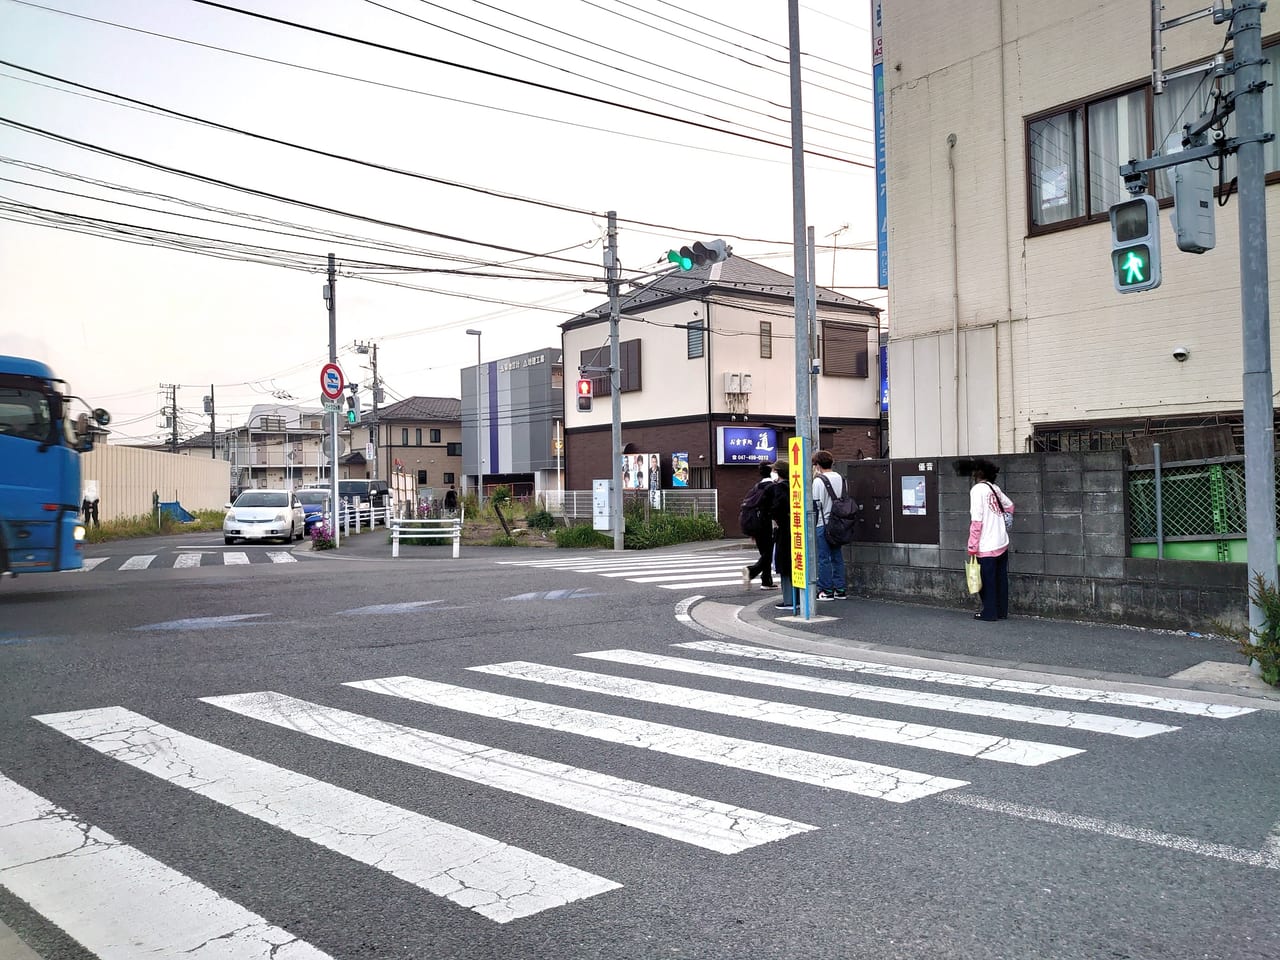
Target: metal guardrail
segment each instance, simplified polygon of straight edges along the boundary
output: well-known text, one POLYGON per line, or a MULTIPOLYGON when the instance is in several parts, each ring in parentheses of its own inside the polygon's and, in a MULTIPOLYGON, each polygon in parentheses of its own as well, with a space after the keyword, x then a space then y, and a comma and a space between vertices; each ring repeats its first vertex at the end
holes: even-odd
POLYGON ((462 525, 462 516, 452 518, 420 519, 392 518, 389 525, 392 539, 392 557, 398 559, 401 539, 411 540, 418 539, 452 539, 452 555, 455 559, 459 557, 462 525))

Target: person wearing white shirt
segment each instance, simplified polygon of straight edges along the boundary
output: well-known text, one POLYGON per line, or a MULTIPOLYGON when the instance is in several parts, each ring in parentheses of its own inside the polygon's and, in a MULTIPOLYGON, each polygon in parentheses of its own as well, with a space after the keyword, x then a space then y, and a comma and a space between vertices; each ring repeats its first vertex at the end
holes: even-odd
POLYGON ((1006 517, 1013 516, 1014 504, 994 482, 1000 468, 990 460, 980 459, 957 460, 955 467, 960 475, 969 475, 973 484, 970 490, 970 513, 971 521, 967 547, 968 555, 977 557, 981 572, 982 586, 979 594, 983 609, 973 619, 991 621, 1007 619, 1009 602, 1008 573, 1008 554, 1010 542, 1006 517))

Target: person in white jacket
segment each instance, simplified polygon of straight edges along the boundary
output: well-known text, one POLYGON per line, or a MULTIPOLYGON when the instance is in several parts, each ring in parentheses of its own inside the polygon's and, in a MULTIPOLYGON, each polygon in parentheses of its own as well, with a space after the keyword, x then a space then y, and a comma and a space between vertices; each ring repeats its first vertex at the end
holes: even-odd
POLYGON ((957 460, 956 465, 957 473, 970 476, 973 483, 970 492, 970 528, 967 547, 968 555, 977 557, 981 571, 982 585, 979 595, 983 609, 973 617, 978 620, 991 621, 1007 619, 1009 602, 1008 575, 1008 553, 1010 542, 1006 517, 1013 516, 1014 504, 994 482, 1000 468, 986 459, 957 460))

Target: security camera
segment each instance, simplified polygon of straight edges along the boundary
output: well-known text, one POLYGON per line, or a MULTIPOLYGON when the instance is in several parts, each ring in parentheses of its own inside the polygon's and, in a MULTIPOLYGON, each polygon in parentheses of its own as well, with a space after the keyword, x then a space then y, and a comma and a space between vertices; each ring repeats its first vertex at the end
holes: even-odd
POLYGON ((1172 357, 1179 362, 1184 362, 1188 359, 1190 352, 1188 348, 1182 345, 1177 345, 1172 350, 1172 357))

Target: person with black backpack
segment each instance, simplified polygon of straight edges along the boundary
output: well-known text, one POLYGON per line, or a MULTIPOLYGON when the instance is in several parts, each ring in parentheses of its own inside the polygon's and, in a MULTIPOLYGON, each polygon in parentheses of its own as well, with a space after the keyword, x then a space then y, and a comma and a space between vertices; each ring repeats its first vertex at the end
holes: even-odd
POLYGON ((846 573, 842 544, 833 544, 826 534, 826 527, 831 519, 837 501, 845 499, 845 482, 843 477, 833 470, 834 458, 828 450, 817 450, 810 459, 814 468, 814 478, 812 484, 812 496, 815 512, 815 537, 818 565, 818 586, 817 601, 829 601, 846 598, 846 573))
POLYGON ((753 486, 743 501, 740 513, 740 521, 743 533, 753 538, 760 555, 754 564, 743 567, 743 586, 749 586, 753 577, 760 576, 762 589, 773 590, 772 566, 774 539, 773 524, 770 513, 772 488, 776 485, 777 479, 771 464, 764 463, 759 465, 760 480, 753 486))

